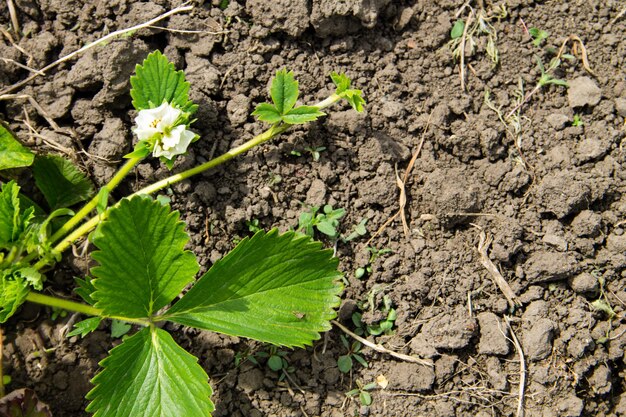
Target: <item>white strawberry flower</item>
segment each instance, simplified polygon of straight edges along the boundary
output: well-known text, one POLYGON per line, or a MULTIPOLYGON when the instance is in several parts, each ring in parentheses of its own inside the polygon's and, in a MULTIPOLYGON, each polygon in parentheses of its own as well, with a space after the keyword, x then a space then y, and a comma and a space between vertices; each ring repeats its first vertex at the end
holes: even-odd
POLYGON ((161 106, 151 109, 146 109, 139 111, 138 115, 135 119, 136 126, 133 130, 139 140, 155 140, 153 150, 153 154, 156 158, 162 156, 170 160, 176 155, 185 153, 189 145, 195 137, 194 133, 186 129, 185 125, 175 125, 183 111, 174 107, 167 103, 163 103, 161 106))

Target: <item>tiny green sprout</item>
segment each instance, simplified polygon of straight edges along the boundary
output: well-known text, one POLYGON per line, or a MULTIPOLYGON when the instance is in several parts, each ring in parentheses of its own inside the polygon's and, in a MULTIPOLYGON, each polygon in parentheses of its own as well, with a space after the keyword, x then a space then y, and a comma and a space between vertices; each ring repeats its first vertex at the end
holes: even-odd
POLYGON ((320 214, 319 207, 310 207, 310 211, 301 213, 297 230, 301 233, 312 237, 314 234, 314 227, 320 232, 331 238, 337 238, 339 234, 337 229, 339 225, 339 221, 345 214, 345 210, 340 208, 335 210, 331 205, 325 205, 320 214))
POLYGON ((367 233, 366 224, 368 220, 368 219, 364 218, 366 219, 361 219, 358 224, 354 225, 351 232, 348 236, 344 237, 341 239, 344 243, 349 242, 359 237, 365 236, 367 233))
POLYGON ((296 150, 292 150, 290 153, 290 155, 298 157, 302 156, 302 153, 300 151, 296 150))
POLYGON ((248 228, 249 232, 254 233, 264 230, 258 225, 260 224, 258 219, 251 219, 253 220, 246 221, 246 225, 248 228))
POLYGON ((277 346, 270 346, 269 351, 262 351, 258 352, 254 355, 258 358, 266 358, 267 360, 266 364, 272 371, 281 373, 279 377, 279 381, 285 379, 287 373, 293 373, 295 370, 295 368, 289 364, 286 358, 288 353, 284 351, 279 350, 277 346))
POLYGON ((528 30, 529 35, 533 38, 532 42, 534 46, 539 47, 541 46, 542 42, 546 40, 549 36, 548 32, 538 28, 534 27, 533 27, 528 30))
POLYGON ((322 146, 318 147, 305 147, 305 151, 309 152, 311 154, 313 161, 317 162, 320 158, 320 153, 325 150, 326 150, 326 147, 322 146))
POLYGON ((344 355, 342 355, 338 358, 337 363, 339 371, 343 373, 349 373, 353 367, 354 361, 356 361, 364 367, 368 369, 369 365, 365 359, 361 356, 361 352, 362 344, 357 341, 351 343, 342 335, 340 335, 341 341, 344 346, 348 352, 344 355))
POLYGON ((378 249, 374 247, 367 247, 366 250, 370 252, 370 257, 367 264, 365 266, 357 268, 355 272, 355 278, 360 279, 367 275, 371 274, 373 270, 372 265, 379 257, 385 254, 393 252, 388 248, 378 249))
POLYGON ((374 390, 377 386, 376 381, 368 384, 363 384, 360 380, 356 379, 357 388, 347 392, 346 396, 350 398, 358 396, 360 403, 364 406, 370 406, 372 403, 372 397, 369 391, 374 390))
POLYGON ((582 121, 581 115, 577 114, 575 114, 573 118, 572 125, 572 126, 577 127, 582 127, 584 124, 583 119, 582 121))
POLYGON ((221 0, 219 4, 219 8, 222 10, 224 10, 229 6, 230 0, 221 0))
POLYGON ((9 385, 12 381, 12 379, 10 375, 3 375, 2 378, 2 385, 7 386, 5 385, 9 385))

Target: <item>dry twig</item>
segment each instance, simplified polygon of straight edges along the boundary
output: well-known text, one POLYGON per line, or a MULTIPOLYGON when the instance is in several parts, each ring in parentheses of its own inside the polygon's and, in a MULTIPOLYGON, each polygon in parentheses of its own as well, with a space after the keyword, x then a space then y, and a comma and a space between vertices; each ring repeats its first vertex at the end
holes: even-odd
POLYGON ((194 6, 185 4, 160 15, 146 22, 128 28, 115 31, 97 40, 86 45, 79 49, 64 56, 40 69, 38 73, 34 73, 25 79, 15 84, 0 91, 0 95, 9 93, 18 89, 39 76, 40 73, 44 73, 53 68, 98 45, 111 40, 111 39, 129 32, 133 32, 143 28, 150 27, 155 23, 168 17, 174 14, 180 13, 192 10, 194 6))
POLYGON ((388 354, 399 359, 409 362, 419 364, 424 366, 433 367, 433 363, 416 357, 392 351, 380 345, 371 342, 359 336, 354 333, 337 321, 333 320, 332 323, 339 328, 344 332, 350 336, 364 345, 369 347, 374 350, 381 353, 388 354))
POLYGON ((17 17, 17 13, 14 5, 13 0, 7 0, 7 4, 13 28, 14 33, 19 37, 21 32, 18 18, 17 17))
POLYGON ((460 67, 459 72, 460 70, 461 91, 465 91, 465 47, 467 39, 467 35, 468 29, 472 20, 474 16, 474 10, 470 8, 470 13, 465 23, 465 24, 461 40, 460 49, 460 67))
POLYGON ((578 36, 574 34, 570 34, 568 38, 565 39, 557 54, 557 58, 560 59, 564 52, 566 46, 569 41, 573 41, 574 43, 572 49, 573 54, 577 56, 577 45, 579 45, 581 50, 581 58, 583 67, 586 71, 592 75, 595 75, 591 69, 589 65, 586 47, 582 41, 578 36))
POLYGON ((507 299, 511 307, 520 306, 522 305, 517 298, 517 297, 504 278, 497 268, 490 259, 487 252, 493 239, 492 236, 487 236, 484 230, 480 230, 480 240, 477 249, 480 255, 482 265, 487 269, 496 285, 507 299))
POLYGON ((377 236, 392 222, 399 216, 401 217, 405 235, 408 239, 410 232, 406 218, 405 209, 407 201, 405 185, 419 155, 423 146, 425 139, 425 135, 430 123, 430 115, 429 118, 422 134, 421 139, 406 169, 402 178, 399 177, 396 165, 396 184, 400 190, 399 205, 398 211, 385 222, 370 238, 366 243, 365 246, 369 246, 370 242, 377 236))
POLYGON ((526 367, 524 354, 521 346, 510 324, 510 320, 508 316, 504 316, 506 323, 514 345, 518 353, 519 358, 520 362, 520 370, 519 393, 518 398, 517 417, 524 417, 525 412, 524 407, 525 386, 526 376, 526 367))

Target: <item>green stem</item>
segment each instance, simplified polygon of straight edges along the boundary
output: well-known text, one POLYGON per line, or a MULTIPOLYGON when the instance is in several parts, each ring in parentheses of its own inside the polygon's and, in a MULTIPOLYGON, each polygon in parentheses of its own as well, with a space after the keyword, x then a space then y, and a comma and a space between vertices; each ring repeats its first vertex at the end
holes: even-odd
POLYGON ((147 326, 151 323, 146 319, 138 319, 136 318, 105 316, 102 310, 89 305, 76 302, 55 297, 48 296, 40 293, 31 291, 26 297, 26 301, 48 306, 76 312, 92 316, 118 319, 127 322, 139 324, 147 326))
MULTIPOLYGON (((80 210, 53 234, 49 240, 52 244, 64 236, 70 231, 84 218, 93 210, 95 209, 98 203, 99 195, 97 194, 80 210)), ((128 174, 144 157, 130 158, 119 170, 115 175, 105 186, 109 192, 113 191, 128 174)))
MULTIPOLYGON (((281 123, 274 125, 261 134, 256 136, 245 143, 205 163, 159 181, 144 188, 127 197, 143 194, 151 194, 190 177, 196 175, 221 164, 247 151, 252 148, 261 144, 284 132, 293 125, 281 123)), ((106 212, 90 219, 58 243, 53 250, 54 252, 61 253, 71 245, 76 240, 86 234, 95 227, 98 223, 106 218, 106 212)), ((342 99, 338 94, 333 94, 324 100, 314 105, 320 110, 333 104, 342 99)), ((34 265, 35 269, 39 270, 48 263, 41 260, 34 265)), ((134 160, 130 160, 118 173, 119 174, 134 160)), ((60 233, 58 232, 51 238, 53 239, 60 233)), ((113 183, 112 179, 109 184, 113 183)))

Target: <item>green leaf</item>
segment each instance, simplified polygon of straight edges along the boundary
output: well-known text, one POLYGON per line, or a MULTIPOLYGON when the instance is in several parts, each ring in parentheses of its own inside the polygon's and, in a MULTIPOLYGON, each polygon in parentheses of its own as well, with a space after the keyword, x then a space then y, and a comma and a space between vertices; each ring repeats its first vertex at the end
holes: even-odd
POLYGON ((233 251, 217 262, 196 283, 162 318, 186 325, 286 346, 303 346, 319 338, 319 332, 330 329, 329 320, 336 316, 333 308, 339 305, 338 295, 341 291, 340 274, 337 270, 338 260, 332 256, 332 250, 322 250, 321 244, 303 235, 291 231, 281 235, 275 228, 267 234, 260 230, 251 238, 244 238, 233 251))
POLYGON ((111 337, 114 338, 119 338, 123 336, 129 332, 132 326, 129 324, 120 320, 112 319, 111 322, 111 337))
POLYGON ((93 279, 87 277, 83 279, 76 277, 73 279, 75 279, 77 286, 73 291, 80 296, 84 301, 91 305, 94 305, 95 301, 92 297, 93 291, 94 293, 96 289, 93 284, 93 279))
POLYGON ((94 417, 176 417, 180 416, 199 417, 210 417, 214 407, 210 399, 212 392, 207 375, 197 363, 197 359, 179 346, 166 331, 153 327, 144 329, 127 339, 121 344, 110 351, 110 355, 99 364, 104 368, 92 381, 95 386, 86 396, 91 401, 86 411, 94 413, 94 417))
POLYGON ((289 112, 282 116, 282 120, 286 123, 291 124, 301 124, 316 120, 318 118, 325 115, 325 113, 321 112, 318 107, 314 106, 300 106, 290 110, 289 112))
POLYGON ((0 323, 3 323, 10 318, 24 301, 30 290, 27 281, 20 275, 8 270, 3 270, 0 282, 0 323))
POLYGON ((30 150, 19 143, 13 136, 9 130, 5 127, 3 123, 0 123, 0 170, 29 166, 33 163, 34 155, 30 150))
POLYGON ((276 75, 272 82, 270 90, 270 94, 277 111, 282 115, 287 114, 294 106, 298 97, 298 83, 295 79, 292 71, 288 72, 284 69, 277 71, 276 75))
POLYGON ((179 108, 184 112, 193 113, 197 110, 197 106, 188 99, 189 83, 185 81, 185 76, 182 70, 176 71, 174 64, 170 62, 159 50, 153 52, 143 61, 143 65, 136 65, 136 75, 131 77, 130 81, 132 87, 131 91, 132 103, 136 110, 140 110, 154 108, 159 106, 165 101, 174 106, 179 108))
POLYGON ((73 330, 67 334, 67 337, 71 337, 73 336, 80 335, 82 339, 88 334, 96 330, 98 327, 102 319, 101 317, 91 317, 75 324, 73 330))
POLYGON ((138 158, 144 158, 149 155, 152 151, 153 144, 152 144, 147 140, 140 140, 135 146, 133 151, 123 156, 125 159, 138 158))
POLYGON ((331 73, 331 78, 334 83, 336 86, 336 94, 340 95, 347 90, 348 90, 351 84, 351 81, 349 77, 342 73, 340 74, 339 74, 335 72, 331 73))
POLYGON ((20 214, 19 186, 13 181, 3 184, 0 193, 0 246, 7 246, 9 243, 14 242, 21 233, 25 227, 21 223, 22 218, 20 214))
POLYGON ((366 391, 360 391, 359 396, 361 404, 367 406, 371 405, 372 401, 372 399, 371 394, 366 391))
POLYGON ((103 309, 103 315, 137 318, 149 317, 172 301, 188 283, 192 281, 199 267, 192 252, 182 250, 189 238, 184 229, 184 223, 180 221, 178 212, 171 212, 169 206, 164 206, 146 196, 137 196, 130 199, 123 199, 117 207, 110 209, 108 219, 102 223, 101 232, 94 240, 94 244, 99 250, 91 255, 100 265, 92 269, 96 291, 91 295, 96 301, 95 307, 103 309))
POLYGON ((460 19, 455 22, 455 23, 452 28, 450 34, 452 39, 457 39, 461 37, 462 37, 464 30, 465 26, 465 22, 460 19))
POLYGON ((332 237, 336 236, 337 232, 335 227, 331 222, 327 221, 322 221, 316 225, 317 229, 321 232, 328 236, 332 237))
POLYGON ((67 207, 88 199, 92 196, 94 192, 92 184, 80 170, 70 161, 56 155, 48 155, 46 156, 38 156, 35 160, 33 167, 33 172, 37 186, 42 192, 49 205, 51 210, 67 207))
POLYGON ((362 112, 366 103, 362 96, 362 90, 348 90, 341 94, 357 112, 362 112))
POLYGON ((351 355, 343 355, 338 358, 337 362, 339 371, 343 373, 347 373, 351 370, 353 366, 353 362, 351 357, 349 356, 351 355))
POLYGON ((283 367, 283 361, 281 357, 277 355, 274 355, 270 356, 267 363, 269 368, 273 371, 280 371, 283 367))
POLYGON ((252 115, 257 116, 260 121, 264 121, 273 124, 281 122, 282 119, 280 114, 274 105, 267 103, 262 103, 258 105, 254 111, 253 111, 252 115))

